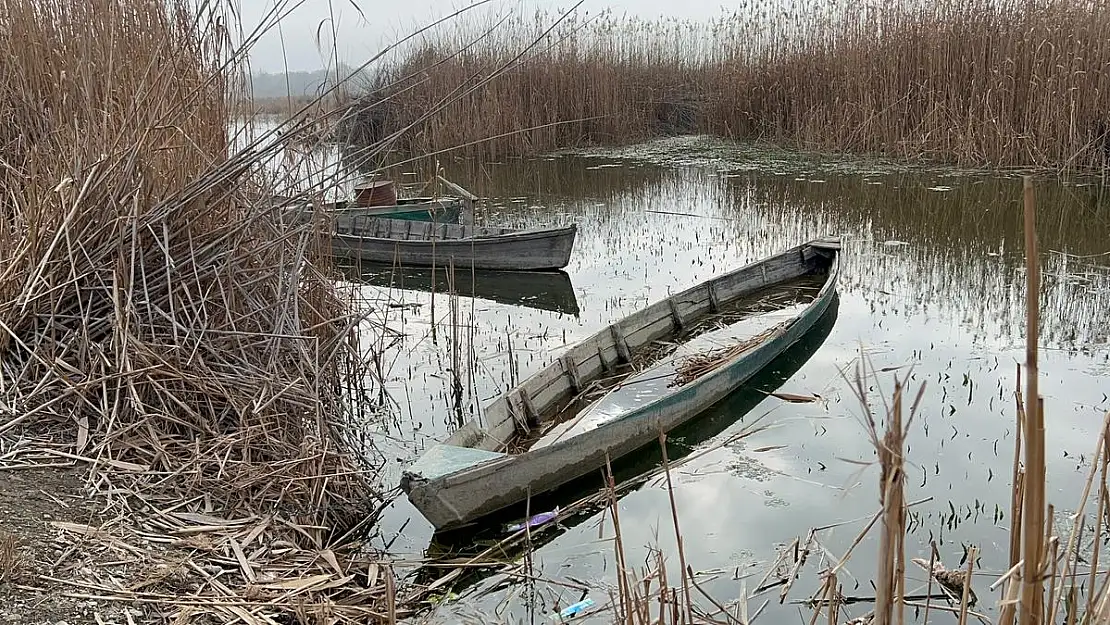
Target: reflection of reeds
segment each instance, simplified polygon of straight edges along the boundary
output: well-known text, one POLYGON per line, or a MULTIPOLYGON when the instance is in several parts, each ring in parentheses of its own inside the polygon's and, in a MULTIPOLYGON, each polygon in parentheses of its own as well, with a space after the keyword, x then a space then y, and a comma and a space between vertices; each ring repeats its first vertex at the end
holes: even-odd
MULTIPOLYGON (((780 228, 801 221, 823 226, 825 230, 862 233, 860 253, 844 256, 845 275, 867 275, 869 282, 899 284, 898 301, 907 303, 903 314, 941 311, 973 336, 1004 344, 1022 340, 1026 321, 1019 295, 1025 287, 1025 262, 1020 243, 1023 237, 1022 212, 1013 210, 1013 195, 1021 191, 1019 181, 990 177, 958 178, 950 192, 929 191, 933 178, 920 174, 874 177, 875 184, 860 184, 861 176, 829 173, 823 185, 782 177, 754 175, 728 179, 725 192, 735 208, 727 214, 742 219, 751 211, 780 228), (881 244, 886 239, 904 238, 908 245, 889 249, 881 244)), ((1105 255, 1108 232, 1104 225, 1091 220, 1091 213, 1107 207, 1107 193, 1099 188, 1044 184, 1037 188, 1038 204, 1046 209, 1037 229, 1042 261, 1040 332, 1042 349, 1087 349, 1105 344, 1110 330, 1103 312, 1110 304, 1110 278, 1105 255)), ((864 295, 891 314, 890 298, 864 295)), ((748 224, 741 220, 738 231, 748 224)))
MULTIPOLYGON (((1027 379, 1024 402, 1020 392, 1016 393, 1019 431, 1015 445, 1011 511, 1010 568, 990 588, 1006 584, 997 622, 1001 625, 1017 622, 1028 625, 1056 622, 1062 617, 1067 624, 1104 622, 1110 574, 1098 570, 1103 519, 1107 506, 1106 468, 1110 460, 1106 443, 1110 432, 1110 412, 1106 417, 1096 448, 1095 456, 1066 547, 1061 554, 1059 538, 1054 535, 1054 508, 1045 501, 1043 401, 1037 393, 1037 330, 1039 321, 1038 286, 1040 272, 1035 231, 1035 209, 1031 184, 1027 178, 1025 188, 1026 258, 1028 263, 1027 316, 1027 379), (1081 603, 1077 580, 1082 557, 1079 551, 1079 540, 1086 522, 1084 511, 1095 477, 1101 473, 1103 479, 1098 483, 1095 539, 1086 577, 1086 601, 1081 603), (1024 463, 1018 463, 1024 445, 1024 463)), ((857 375, 857 393, 863 406, 881 469, 880 485, 883 523, 880 536, 876 605, 873 617, 875 623, 903 622, 900 614, 904 524, 903 499, 901 488, 905 429, 902 422, 902 386, 896 382, 893 402, 888 410, 886 432, 881 439, 877 436, 863 381, 865 375, 857 375)), ((959 622, 964 624, 977 597, 970 583, 977 550, 970 547, 966 571, 947 570, 937 561, 934 546, 934 561, 915 560, 944 588, 952 602, 958 605, 959 622)))

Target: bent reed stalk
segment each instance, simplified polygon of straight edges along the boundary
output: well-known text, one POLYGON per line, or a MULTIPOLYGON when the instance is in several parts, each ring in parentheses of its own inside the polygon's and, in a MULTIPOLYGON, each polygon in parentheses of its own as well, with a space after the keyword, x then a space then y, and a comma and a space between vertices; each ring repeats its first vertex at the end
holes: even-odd
POLYGON ((1080 0, 1017 0, 891 4, 830 2, 800 4, 786 9, 776 2, 758 0, 708 23, 572 15, 544 34, 554 16, 515 13, 467 22, 417 39, 368 80, 353 135, 372 140, 410 126, 446 94, 497 75, 487 84, 422 122, 396 146, 404 153, 424 153, 455 145, 480 158, 533 154, 581 146, 626 144, 658 136, 699 132, 728 138, 765 140, 809 150, 875 154, 972 166, 1033 166, 1059 170, 1106 168, 1110 154, 1110 14, 1107 4, 1080 0), (526 50, 517 62, 504 64, 526 50))

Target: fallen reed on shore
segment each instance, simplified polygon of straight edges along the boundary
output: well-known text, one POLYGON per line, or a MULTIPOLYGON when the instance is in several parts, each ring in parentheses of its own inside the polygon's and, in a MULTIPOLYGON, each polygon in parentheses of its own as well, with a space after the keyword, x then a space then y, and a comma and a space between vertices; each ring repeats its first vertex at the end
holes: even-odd
POLYGON ((432 32, 400 51, 368 82, 351 135, 358 140, 375 140, 411 126, 417 129, 396 141, 402 152, 422 153, 458 147, 479 157, 526 155, 579 146, 626 144, 661 135, 701 132, 729 138, 768 141, 799 148, 939 161, 966 166, 1031 166, 1062 170, 1106 167, 1110 153, 1110 8, 1082 0, 1002 1, 976 0, 962 3, 857 4, 837 1, 784 8, 774 2, 758 2, 708 23, 579 15, 511 14, 455 24, 452 30, 432 32), (464 96, 423 122, 418 120, 425 111, 462 92, 464 96))

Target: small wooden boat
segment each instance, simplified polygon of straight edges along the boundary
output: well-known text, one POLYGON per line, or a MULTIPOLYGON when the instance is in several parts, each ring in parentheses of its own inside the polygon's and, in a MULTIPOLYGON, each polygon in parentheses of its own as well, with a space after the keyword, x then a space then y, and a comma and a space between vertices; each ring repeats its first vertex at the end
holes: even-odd
MULTIPOLYGON (((391 180, 366 181, 355 185, 356 201, 325 202, 322 207, 325 213, 335 218, 340 227, 351 228, 350 220, 361 217, 381 217, 395 219, 457 224, 465 218, 471 223, 474 204, 479 198, 461 186, 441 176, 437 176, 438 181, 445 186, 449 195, 441 195, 398 198, 391 180), (374 205, 375 201, 388 197, 387 204, 374 205)), ((282 217, 287 222, 302 222, 312 215, 306 199, 286 196, 274 196, 274 208, 284 208, 282 217)))
POLYGON ((349 281, 380 287, 440 293, 445 293, 453 287, 457 295, 476 298, 498 303, 578 316, 580 310, 570 277, 565 271, 508 272, 480 270, 472 271, 460 267, 452 280, 447 267, 406 267, 344 259, 336 264, 349 281))
POLYGON ((605 466, 606 456, 614 460, 650 443, 725 398, 811 330, 833 301, 839 268, 839 238, 815 240, 702 283, 626 317, 566 351, 561 357, 496 400, 484 411, 484 425, 472 419, 439 444, 434 445, 402 473, 401 486, 414 506, 440 531, 451 530, 565 484, 605 466), (794 293, 795 305, 763 315, 757 309, 771 296, 794 293), (586 395, 621 374, 624 378, 615 388, 603 389, 602 398, 583 408, 586 395), (688 343, 667 357, 658 358, 660 351, 679 342, 688 343), (717 347, 694 354, 699 342, 717 347), (646 369, 634 366, 644 358, 655 362, 646 369), (796 303, 800 293, 808 293, 803 304, 796 303), (739 320, 719 327, 726 318, 739 320))
MULTIPOLYGON (((496 549, 502 561, 513 561, 554 541, 569 531, 594 518, 591 514, 562 514, 559 523, 545 525, 544 531, 534 531, 528 540, 503 541, 512 526, 518 525, 529 511, 527 506, 519 504, 463 528, 434 533, 424 553, 423 564, 410 573, 413 583, 425 587, 440 587, 439 580, 450 574, 453 592, 460 594, 496 574, 497 569, 476 568, 459 578, 457 570, 444 565, 462 558, 478 561, 488 561, 491 550, 496 549)), ((808 332, 746 382, 744 386, 668 435, 681 440, 681 444, 668 446, 672 467, 679 459, 717 437, 758 408, 770 392, 778 390, 798 373, 824 345, 836 324, 838 316, 838 298, 834 297, 825 312, 808 332)), ((642 449, 611 462, 615 479, 622 480, 614 494, 618 502, 657 474, 663 458, 658 444, 654 441, 642 449)), ((548 511, 559 505, 563 511, 593 509, 585 503, 608 493, 599 493, 598 488, 603 482, 599 472, 535 497, 529 502, 531 511, 548 511)))
POLYGON ((381 263, 396 263, 402 266, 446 266, 452 263, 459 270, 541 271, 563 269, 569 262, 577 232, 576 224, 564 227, 527 230, 412 221, 366 217, 355 217, 346 222, 337 222, 332 238, 332 254, 381 263))
MULTIPOLYGON (((396 204, 385 206, 361 206, 351 201, 325 202, 322 207, 323 211, 336 220, 336 226, 349 229, 353 219, 369 217, 382 217, 392 219, 458 224, 462 218, 464 210, 469 206, 469 201, 463 198, 447 197, 413 197, 398 199, 396 204)), ((309 204, 286 198, 275 198, 275 204, 283 207, 283 218, 288 222, 296 223, 310 218, 312 214, 309 204)))

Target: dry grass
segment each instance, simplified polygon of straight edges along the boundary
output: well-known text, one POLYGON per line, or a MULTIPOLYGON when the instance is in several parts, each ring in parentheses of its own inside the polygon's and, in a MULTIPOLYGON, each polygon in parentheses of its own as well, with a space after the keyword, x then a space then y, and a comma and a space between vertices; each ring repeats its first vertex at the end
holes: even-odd
POLYGON ((1035 166, 1057 169, 1105 167, 1110 151, 1110 38, 1110 11, 1105 3, 1080 0, 1045 0, 1041 2, 974 0, 970 2, 909 3, 902 6, 827 2, 783 10, 779 4, 762 0, 707 24, 574 15, 560 21, 555 16, 514 14, 458 24, 453 30, 428 36, 404 50, 368 89, 360 126, 364 137, 379 138, 415 123, 419 130, 399 141, 403 150, 418 153, 462 146, 481 158, 535 153, 583 145, 631 143, 651 136, 699 131, 737 139, 763 139, 803 148, 946 161, 962 165, 1035 166), (422 123, 417 119, 449 95, 488 82, 422 123))
POLYGON ((135 0, 122 5, 57 0, 33 5, 6 1, 0 7, 10 37, 1 43, 9 59, 0 99, 11 118, 0 137, 4 168, 0 337, 2 401, 11 418, 0 431, 36 421, 52 420, 79 426, 83 436, 74 452, 99 465, 129 469, 143 481, 187 488, 178 495, 203 494, 234 507, 294 503, 306 517, 321 521, 353 513, 366 495, 360 479, 329 444, 328 421, 341 414, 338 358, 350 336, 343 301, 321 269, 320 238, 310 231, 281 232, 244 194, 242 173, 228 154, 228 70, 223 66, 219 31, 214 22, 195 23, 187 5, 135 0))
POLYGON ((96 526, 75 522, 49 521, 54 536, 53 543, 63 555, 52 563, 49 570, 16 587, 20 590, 44 593, 49 585, 61 596, 76 599, 97 599, 102 603, 141 607, 166 622, 184 623, 225 622, 273 623, 276 617, 293 623, 359 623, 383 621, 394 602, 387 595, 387 577, 392 575, 389 563, 365 554, 333 549, 301 550, 274 538, 282 533, 281 518, 256 518, 226 519, 195 513, 169 511, 138 530, 123 517, 96 526))
MULTIPOLYGON (((529 154, 578 145, 622 143, 647 138, 655 134, 653 112, 667 97, 682 101, 690 91, 681 45, 691 31, 684 25, 666 33, 650 33, 653 24, 591 20, 572 13, 562 16, 510 14, 505 20, 492 16, 454 23, 453 30, 423 37, 381 69, 363 101, 352 135, 358 139, 376 140, 413 125, 419 130, 399 139, 396 146, 403 153, 428 153, 460 145, 478 156, 495 157, 508 154, 529 154), (424 121, 421 116, 458 92, 466 94, 424 121)), ((689 122, 678 129, 694 129, 689 122)))
POLYGON ((767 329, 746 340, 724 347, 713 349, 705 352, 682 357, 676 368, 676 377, 667 385, 670 387, 686 385, 710 373, 770 339, 773 335, 785 329, 791 323, 788 321, 767 329))
MULTIPOLYGON (((225 28, 231 20, 216 3, 151 0, 50 0, 34 3, 0 0, 0 52, 6 60, 0 70, 0 288, 0 436, 23 439, 7 462, 75 462, 90 467, 89 486, 120 510, 149 520, 146 532, 131 533, 132 550, 145 550, 152 530, 174 537, 205 535, 212 548, 190 552, 199 596, 242 596, 249 582, 276 584, 289 575, 302 580, 269 597, 274 603, 231 608, 238 618, 253 620, 313 597, 322 618, 361 618, 367 607, 344 611, 332 600, 355 587, 357 603, 365 607, 388 594, 389 585, 363 575, 356 580, 321 553, 353 527, 373 520, 379 502, 365 456, 356 460, 345 430, 353 415, 344 394, 358 352, 352 314, 329 274, 327 236, 314 225, 286 229, 274 222, 251 177, 268 150, 231 153, 229 132, 239 75, 225 28), (217 581, 204 577, 224 568, 231 557, 233 569, 217 581), (316 574, 319 587, 303 588, 303 578, 316 574), (247 549, 265 531, 265 547, 247 549)), ((115 578, 95 594, 123 593, 129 586, 115 578)))

